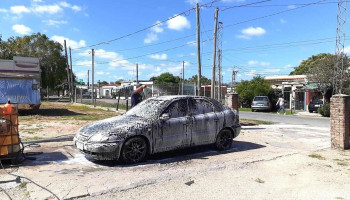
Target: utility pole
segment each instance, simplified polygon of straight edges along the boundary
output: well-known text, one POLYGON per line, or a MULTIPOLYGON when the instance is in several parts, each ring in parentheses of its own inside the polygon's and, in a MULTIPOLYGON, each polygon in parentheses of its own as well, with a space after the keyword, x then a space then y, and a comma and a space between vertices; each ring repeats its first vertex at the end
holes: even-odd
POLYGON ((215 74, 216 58, 216 43, 217 31, 218 17, 218 13, 219 9, 217 7, 215 11, 214 22, 214 28, 213 45, 213 61, 212 72, 211 89, 211 98, 215 98, 215 74))
POLYGON ((66 40, 64 40, 65 55, 66 59, 67 75, 67 79, 68 83, 69 95, 71 101, 71 86, 70 73, 70 69, 68 61, 67 49, 66 44, 66 40))
POLYGON ((197 59, 198 67, 197 84, 198 89, 197 95, 200 96, 201 96, 201 61, 200 44, 200 23, 199 16, 200 14, 199 5, 197 2, 196 7, 196 14, 197 32, 197 59))
POLYGON ((218 51, 218 75, 219 73, 218 80, 218 99, 221 103, 221 92, 222 94, 221 88, 221 84, 222 80, 221 77, 222 79, 221 72, 221 57, 222 51, 220 48, 218 51))
POLYGON ((90 70, 88 70, 88 78, 87 83, 88 89, 89 91, 89 79, 90 75, 89 74, 90 70))
POLYGON ((71 47, 69 47, 70 64, 70 73, 71 87, 71 91, 72 89, 71 94, 72 94, 71 97, 71 102, 73 102, 74 97, 73 97, 75 93, 74 88, 74 82, 73 75, 72 60, 71 51, 71 47))
POLYGON ((184 71, 185 61, 183 61, 182 75, 182 91, 181 89, 182 92, 182 96, 184 93, 184 71))
POLYGON ((231 92, 233 92, 233 88, 235 85, 236 76, 238 72, 239 71, 233 70, 232 73, 231 89, 231 92))
POLYGON ((136 84, 139 84, 138 74, 139 76, 138 69, 138 63, 136 63, 136 84))
POLYGON ((92 78, 92 85, 91 83, 92 87, 92 98, 91 96, 92 100, 92 104, 93 104, 95 108, 94 93, 94 50, 93 48, 91 53, 92 55, 92 72, 91 70, 92 76, 91 74, 92 78))

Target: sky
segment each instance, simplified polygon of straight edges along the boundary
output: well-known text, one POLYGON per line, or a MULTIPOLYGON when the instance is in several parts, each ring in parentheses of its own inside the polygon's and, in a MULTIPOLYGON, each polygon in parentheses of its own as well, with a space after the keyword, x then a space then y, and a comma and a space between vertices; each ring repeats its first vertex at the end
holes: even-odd
MULTIPOLYGON (((236 81, 248 80, 257 75, 266 76, 287 75, 303 60, 320 53, 334 53, 335 49, 337 17, 337 1, 327 0, 213 0, 103 0, 97 1, 89 0, 1 0, 0 9, 0 33, 4 41, 13 36, 23 36, 39 32, 62 44, 65 39, 72 50, 73 72, 87 83, 88 69, 91 76, 91 49, 95 50, 95 82, 99 81, 136 80, 136 63, 139 67, 139 80, 147 80, 164 72, 168 72, 181 77, 183 60, 185 64, 185 79, 197 74, 196 15, 195 6, 198 2, 200 6, 201 51, 202 75, 211 78, 213 61, 213 40, 214 18, 215 8, 219 9, 218 20, 223 25, 218 38, 218 45, 222 51, 221 61, 223 81, 227 83, 231 81, 232 75, 232 70, 238 70, 236 81)), ((345 41, 345 50, 350 50, 345 41)))

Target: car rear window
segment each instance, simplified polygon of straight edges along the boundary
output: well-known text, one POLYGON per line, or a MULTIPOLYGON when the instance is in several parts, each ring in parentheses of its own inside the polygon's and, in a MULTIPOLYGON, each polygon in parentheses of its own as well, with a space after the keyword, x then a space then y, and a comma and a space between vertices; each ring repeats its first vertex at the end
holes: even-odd
POLYGON ((256 97, 255 96, 254 101, 268 101, 268 98, 266 97, 256 97))

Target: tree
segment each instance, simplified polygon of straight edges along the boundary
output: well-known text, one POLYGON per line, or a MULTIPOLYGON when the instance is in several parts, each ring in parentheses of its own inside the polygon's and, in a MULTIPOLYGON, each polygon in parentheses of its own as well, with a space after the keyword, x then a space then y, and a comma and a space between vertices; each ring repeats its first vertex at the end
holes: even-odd
MULTIPOLYGON (((322 93, 323 96, 325 96, 327 92, 333 89, 334 68, 336 60, 336 55, 331 54, 327 53, 323 53, 315 55, 310 57, 306 60, 303 60, 298 67, 295 67, 294 71, 289 74, 294 75, 302 75, 300 74, 306 75, 309 82, 316 84, 316 90, 322 93)), ((345 55, 344 60, 344 69, 348 69, 350 65, 350 61, 349 57, 345 55)), ((343 88, 344 87, 349 84, 345 80, 343 88)), ((348 75, 349 74, 345 73, 344 81, 348 75)))
POLYGON ((266 81, 263 77, 259 76, 255 76, 252 80, 248 81, 243 80, 238 84, 237 84, 236 88, 235 88, 239 95, 242 105, 247 106, 249 106, 255 96, 268 96, 271 92, 272 94, 272 88, 270 83, 266 81))
MULTIPOLYGON (((206 78, 208 77, 202 76, 201 77, 201 84, 206 85, 210 85, 211 83, 211 79, 206 78)), ((198 76, 196 75, 193 76, 186 81, 189 83, 197 83, 198 76)))
MULTIPOLYGON (((56 88, 60 85, 64 85, 67 79, 66 62, 65 56, 62 55, 63 48, 61 44, 57 42, 51 40, 44 34, 37 33, 28 36, 18 37, 11 37, 6 40, 8 41, 3 41, 0 35, 0 59, 13 59, 13 56, 36 57, 40 59, 42 87, 44 88, 48 87, 53 90, 58 90, 63 88, 56 88)), ((75 75, 73 78, 75 79, 75 75)))
POLYGON ((103 81, 99 83, 102 85, 107 85, 109 83, 107 81, 103 81))
POLYGON ((168 72, 164 73, 163 73, 157 77, 154 77, 150 78, 150 81, 154 81, 155 84, 163 84, 174 83, 178 83, 180 82, 180 78, 178 76, 174 76, 174 75, 168 72))

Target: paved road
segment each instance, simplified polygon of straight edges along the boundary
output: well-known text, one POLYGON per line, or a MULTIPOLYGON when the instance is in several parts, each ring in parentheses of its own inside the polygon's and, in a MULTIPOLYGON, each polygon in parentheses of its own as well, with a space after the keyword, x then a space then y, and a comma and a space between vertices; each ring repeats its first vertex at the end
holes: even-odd
POLYGON ((288 124, 295 125, 307 125, 317 127, 322 127, 329 128, 330 126, 330 122, 329 118, 317 117, 304 116, 288 115, 287 116, 274 114, 270 113, 256 112, 245 112, 241 111, 239 114, 241 119, 249 119, 267 121, 278 123, 288 124))

